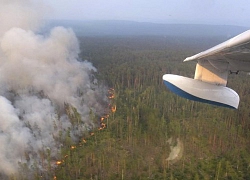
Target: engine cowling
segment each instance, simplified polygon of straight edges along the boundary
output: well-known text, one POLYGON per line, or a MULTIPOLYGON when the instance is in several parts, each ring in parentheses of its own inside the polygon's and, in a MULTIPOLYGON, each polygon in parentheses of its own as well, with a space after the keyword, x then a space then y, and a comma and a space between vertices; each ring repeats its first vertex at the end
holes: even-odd
POLYGON ((227 87, 218 85, 212 84, 198 80, 193 79, 177 75, 169 74, 165 74, 164 76, 163 74, 163 79, 164 83, 171 91, 180 96, 188 99, 201 102, 220 106, 237 109, 239 104, 239 95, 233 90, 227 87))

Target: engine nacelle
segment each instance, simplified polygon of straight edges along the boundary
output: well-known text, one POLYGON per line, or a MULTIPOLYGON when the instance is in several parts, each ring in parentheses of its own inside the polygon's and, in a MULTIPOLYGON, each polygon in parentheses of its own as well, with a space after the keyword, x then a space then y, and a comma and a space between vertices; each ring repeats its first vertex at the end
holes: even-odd
POLYGON ((227 87, 208 83, 202 81, 189 78, 177 75, 169 74, 165 74, 163 77, 164 84, 173 92, 178 95, 185 98, 192 100, 201 102, 220 106, 237 109, 239 104, 239 97, 237 93, 233 90, 227 87))

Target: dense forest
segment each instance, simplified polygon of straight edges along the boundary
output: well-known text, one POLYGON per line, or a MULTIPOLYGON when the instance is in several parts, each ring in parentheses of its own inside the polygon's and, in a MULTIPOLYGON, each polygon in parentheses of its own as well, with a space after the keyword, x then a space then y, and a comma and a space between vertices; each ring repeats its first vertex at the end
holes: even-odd
MULTIPOLYGON (((194 102, 180 97, 172 93, 163 85, 162 76, 167 73, 177 74, 189 77, 194 77, 195 62, 183 63, 183 59, 219 43, 226 39, 217 37, 189 38, 185 37, 141 36, 116 37, 80 37, 81 50, 80 59, 90 61, 98 70, 95 74, 100 84, 106 86, 110 104, 106 107, 108 112, 102 118, 90 113, 90 117, 97 126, 85 134, 79 143, 75 143, 66 138, 61 150, 60 159, 55 162, 57 168, 48 167, 48 179, 69 180, 75 179, 112 180, 120 179, 122 180, 133 179, 137 180, 150 179, 174 180, 191 179, 217 180, 222 179, 250 179, 250 124, 249 117, 250 97, 249 93, 250 79, 247 73, 242 72, 238 75, 229 75, 228 86, 237 91, 241 99, 239 109, 235 110, 194 102)), ((72 114, 68 114, 73 123, 79 116, 74 110, 72 114)), ((33 179, 44 179, 40 174, 35 174, 33 179)), ((25 171, 20 171, 20 178, 25 171)), ((66 110, 71 107, 65 106, 66 110)))
POLYGON ((68 157, 57 167, 54 178, 61 179, 96 179, 100 180, 113 179, 214 179, 250 179, 250 127, 249 114, 250 98, 249 94, 250 80, 247 73, 241 73, 237 75, 230 75, 228 85, 239 93, 241 100, 238 111, 186 100, 173 94, 163 86, 162 77, 165 73, 179 74, 190 77, 194 75, 195 63, 181 63, 184 58, 219 43, 223 39, 215 38, 203 38, 191 39, 187 38, 147 36, 148 37, 84 37, 80 38, 82 52, 80 57, 93 63, 98 70, 96 74, 99 80, 111 89, 111 111, 109 115, 102 119, 106 126, 101 130, 96 129, 91 133, 80 143, 62 150, 62 157, 68 157), (170 158, 171 151, 175 146, 180 148, 174 158, 170 158))

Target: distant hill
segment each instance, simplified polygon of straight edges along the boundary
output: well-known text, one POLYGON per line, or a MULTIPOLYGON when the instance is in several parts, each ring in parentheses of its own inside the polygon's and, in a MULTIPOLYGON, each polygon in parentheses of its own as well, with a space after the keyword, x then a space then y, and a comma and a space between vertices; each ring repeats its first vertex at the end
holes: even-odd
POLYGON ((47 29, 56 26, 60 26, 69 27, 73 29, 78 36, 175 36, 194 37, 213 36, 211 37, 222 36, 226 38, 229 38, 238 34, 248 29, 247 27, 236 26, 226 25, 206 25, 184 24, 169 24, 149 23, 145 22, 123 21, 81 21, 59 20, 54 20, 49 22, 47 29))

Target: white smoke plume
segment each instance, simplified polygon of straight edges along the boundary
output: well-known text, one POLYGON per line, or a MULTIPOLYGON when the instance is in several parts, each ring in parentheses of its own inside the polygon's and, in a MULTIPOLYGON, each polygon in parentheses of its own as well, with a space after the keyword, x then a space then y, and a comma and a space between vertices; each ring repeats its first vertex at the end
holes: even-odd
POLYGON ((0 107, 0 174, 10 175, 18 172, 20 163, 25 163, 30 167, 36 164, 41 171, 44 168, 40 161, 46 164, 46 160, 41 160, 41 152, 49 151, 52 158, 56 158, 60 149, 61 144, 57 139, 68 130, 73 140, 77 140, 81 133, 94 126, 90 116, 91 113, 97 114, 102 112, 102 106, 100 102, 106 101, 102 88, 93 83, 91 73, 96 70, 89 62, 85 61, 84 62, 78 61, 79 45, 77 38, 72 30, 61 27, 57 27, 53 29, 45 35, 40 35, 36 33, 41 17, 44 12, 44 5, 40 4, 36 4, 31 0, 1 0, 0 5, 0 107), (81 116, 81 121, 74 127, 66 112, 65 107, 74 107, 81 116))
POLYGON ((18 27, 23 29, 26 30, 37 30, 41 24, 41 21, 47 11, 48 11, 49 7, 46 7, 42 2, 30 0, 1 0, 0 3, 0 18, 1 22, 0 29, 0 36, 2 36, 5 32, 14 27, 18 27))

